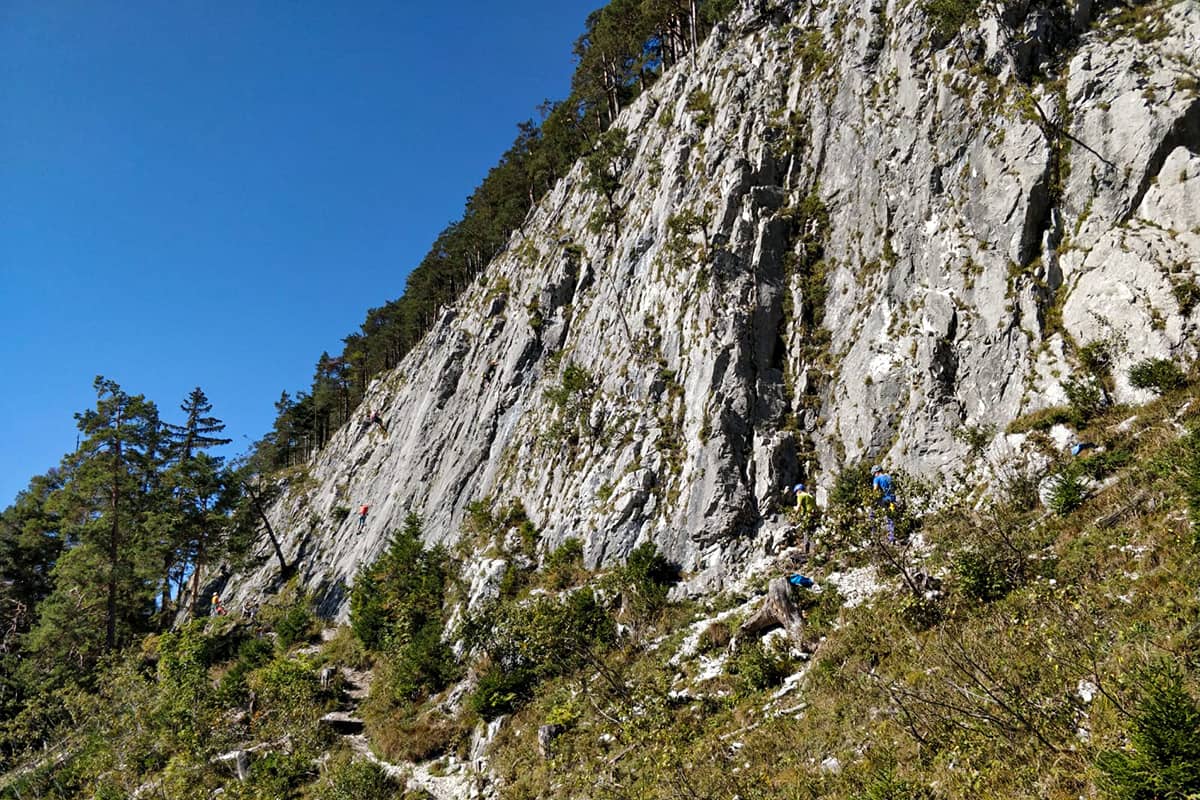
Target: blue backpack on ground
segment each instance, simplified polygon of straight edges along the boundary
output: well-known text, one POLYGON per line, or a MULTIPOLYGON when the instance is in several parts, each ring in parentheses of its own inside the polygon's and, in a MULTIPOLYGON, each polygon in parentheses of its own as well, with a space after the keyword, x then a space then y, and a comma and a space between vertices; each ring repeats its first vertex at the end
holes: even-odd
POLYGON ((801 574, 792 574, 787 579, 790 584, 794 586, 798 586, 802 588, 811 588, 814 584, 813 580, 801 574))

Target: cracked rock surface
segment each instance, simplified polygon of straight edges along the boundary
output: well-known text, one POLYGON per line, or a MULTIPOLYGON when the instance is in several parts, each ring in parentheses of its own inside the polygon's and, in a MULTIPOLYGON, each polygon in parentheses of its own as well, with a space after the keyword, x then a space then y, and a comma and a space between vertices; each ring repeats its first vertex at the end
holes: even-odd
MULTIPOLYGON (((456 543, 468 503, 486 498, 522 504, 550 550, 570 535, 581 539, 589 566, 618 561, 643 541, 652 541, 690 575, 686 591, 713 593, 729 583, 778 528, 773 502, 780 488, 801 479, 823 490, 843 465, 868 458, 932 476, 952 468, 968 449, 953 433, 964 426, 1002 426, 1018 415, 1062 400, 1061 380, 1072 374, 1075 347, 1111 334, 1126 344, 1117 360, 1118 400, 1137 396, 1123 378, 1127 366, 1145 357, 1195 358, 1197 306, 1187 293, 1200 282, 1200 3, 1156 6, 1152 36, 1137 36, 1077 3, 1062 20, 1017 3, 1009 29, 990 19, 937 48, 918 2, 837 0, 819 7, 778 0, 749 0, 705 42, 693 65, 680 65, 623 111, 617 125, 628 133, 617 224, 598 230, 588 222, 604 201, 585 188, 580 164, 543 199, 497 259, 402 363, 373 382, 362 408, 380 410, 387 432, 356 419, 338 433, 268 511, 288 559, 303 551, 299 577, 334 616, 347 614, 347 589, 359 567, 377 557, 409 511, 422 514, 429 542, 456 543), (361 535, 354 513, 339 522, 339 509, 365 505, 371 510, 361 535), (1028 79, 1039 67, 1054 80, 1028 79), (694 111, 706 96, 713 113, 694 111)), ((265 543, 256 566, 229 578, 224 594, 233 604, 269 589, 279 571, 265 543)), ((480 554, 485 571, 471 595, 491 593, 500 567, 480 554)))

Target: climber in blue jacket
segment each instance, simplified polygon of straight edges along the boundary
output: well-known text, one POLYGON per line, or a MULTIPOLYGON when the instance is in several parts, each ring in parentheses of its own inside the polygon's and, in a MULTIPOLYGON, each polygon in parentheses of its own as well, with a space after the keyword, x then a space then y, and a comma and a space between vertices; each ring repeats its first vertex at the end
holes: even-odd
POLYGON ((896 501, 896 495, 893 480, 883 469, 881 465, 875 464, 871 470, 873 477, 873 488, 877 496, 877 505, 883 509, 888 529, 888 540, 891 544, 895 541, 894 526, 894 516, 896 501))

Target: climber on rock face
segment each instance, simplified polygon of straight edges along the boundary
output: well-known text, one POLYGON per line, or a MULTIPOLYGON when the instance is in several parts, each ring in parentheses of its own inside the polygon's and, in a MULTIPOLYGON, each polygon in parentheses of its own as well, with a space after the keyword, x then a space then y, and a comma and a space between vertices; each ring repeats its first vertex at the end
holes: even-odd
POLYGON ((369 510, 369 506, 365 504, 360 507, 359 515, 357 532, 361 533, 365 525, 369 510))

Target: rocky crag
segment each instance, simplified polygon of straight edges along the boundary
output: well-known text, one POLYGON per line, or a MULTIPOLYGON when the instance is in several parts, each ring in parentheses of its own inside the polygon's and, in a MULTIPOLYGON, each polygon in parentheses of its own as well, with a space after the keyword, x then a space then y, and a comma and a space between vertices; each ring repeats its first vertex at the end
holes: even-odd
MULTIPOLYGON (((1128 365, 1147 356, 1195 357, 1200 271, 1200 3, 1110 9, 1082 0, 1070 7, 1011 3, 956 32, 931 19, 918 2, 835 0, 819 4, 748 0, 700 49, 622 112, 605 158, 578 165, 534 210, 503 253, 398 368, 375 381, 362 408, 379 410, 386 430, 362 420, 341 429, 267 510, 285 556, 332 616, 345 616, 347 586, 410 511, 422 514, 429 541, 455 543, 470 502, 520 503, 550 548, 571 536, 581 538, 589 566, 618 561, 640 542, 653 541, 689 575, 686 592, 717 591, 779 536, 772 512, 779 488, 802 478, 821 486, 845 464, 868 458, 932 476, 956 470, 971 445, 997 459, 1020 449, 1023 437, 1002 432, 1017 415, 1058 403, 1087 343, 1113 341, 1117 400, 1141 399, 1124 377, 1128 365), (597 171, 620 183, 614 194, 598 193, 597 171), (362 533, 357 533, 357 508, 371 507, 362 533)), ((257 567, 226 578, 230 603, 262 594, 280 575, 273 549, 264 542, 257 567)))

